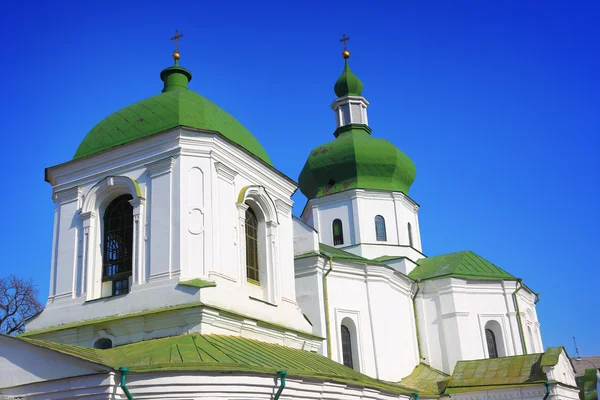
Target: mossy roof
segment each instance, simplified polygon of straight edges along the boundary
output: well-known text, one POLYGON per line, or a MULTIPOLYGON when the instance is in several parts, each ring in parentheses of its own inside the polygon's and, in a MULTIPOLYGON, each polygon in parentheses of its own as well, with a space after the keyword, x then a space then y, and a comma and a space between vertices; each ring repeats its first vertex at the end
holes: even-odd
POLYGON ((134 343, 104 350, 61 344, 40 340, 18 337, 18 339, 37 346, 115 369, 126 367, 133 372, 170 371, 207 371, 276 374, 278 370, 287 370, 288 376, 307 377, 334 381, 396 393, 412 393, 402 385, 376 380, 318 354, 306 351, 239 337, 216 335, 189 334, 134 343))
POLYGON ((450 378, 449 375, 426 364, 420 363, 422 364, 417 365, 410 375, 402 379, 401 384, 423 395, 438 395, 444 392, 450 378))
POLYGON ((459 252, 419 259, 415 268, 409 273, 409 277, 415 280, 421 280, 436 279, 448 277, 458 277, 468 279, 501 280, 516 280, 517 278, 480 256, 469 250, 459 252))
POLYGON ((514 356, 489 359, 462 361, 457 362, 444 394, 450 394, 464 392, 498 389, 509 387, 535 385, 546 382, 548 378, 541 368, 545 366, 555 366, 558 362, 560 353, 564 350, 562 347, 548 348, 545 353, 514 356))

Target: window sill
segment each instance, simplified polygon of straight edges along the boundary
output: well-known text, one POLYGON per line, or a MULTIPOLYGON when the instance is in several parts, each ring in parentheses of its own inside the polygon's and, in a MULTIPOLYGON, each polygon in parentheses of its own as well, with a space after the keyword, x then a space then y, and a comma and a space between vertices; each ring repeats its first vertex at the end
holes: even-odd
POLYGON ((103 300, 108 300, 112 299, 119 298, 126 296, 131 293, 127 293, 123 294, 113 295, 101 297, 85 301, 84 304, 92 303, 93 302, 97 302, 103 300))
POLYGON ((262 299, 257 298, 252 296, 249 296, 249 300, 250 299, 254 301, 260 302, 273 307, 278 307, 278 305, 264 300, 262 299))
POLYGON ((249 283, 260 287, 260 282, 250 278, 247 278, 247 282, 249 283))

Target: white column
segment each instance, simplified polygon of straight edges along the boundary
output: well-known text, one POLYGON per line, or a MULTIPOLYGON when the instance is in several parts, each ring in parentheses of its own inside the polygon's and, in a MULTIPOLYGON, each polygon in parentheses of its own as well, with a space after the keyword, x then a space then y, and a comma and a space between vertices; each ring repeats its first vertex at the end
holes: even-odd
POLYGON ((132 262, 132 280, 133 278, 132 286, 146 282, 145 281, 144 255, 144 236, 143 232, 144 222, 144 205, 145 201, 141 198, 137 198, 129 201, 133 208, 133 239, 132 262))
POLYGON ((95 255, 94 248, 96 247, 92 244, 96 242, 93 238, 95 234, 95 228, 96 214, 91 211, 79 214, 82 220, 83 230, 82 268, 82 286, 81 291, 83 295, 90 299, 89 295, 93 295, 93 281, 94 277, 93 270, 93 262, 95 255))
POLYGON ((267 284, 267 301, 274 304, 278 304, 280 298, 279 271, 277 236, 277 229, 278 225, 276 221, 266 221, 266 239, 267 257, 265 268, 266 266, 267 284))
POLYGON ((51 281, 54 283, 51 292, 52 301, 62 299, 73 298, 80 274, 79 269, 81 265, 78 258, 79 224, 76 220, 80 206, 80 202, 82 190, 80 186, 54 192, 54 197, 55 203, 58 210, 57 218, 58 220, 54 239, 55 243, 55 248, 51 281))
MULTIPOLYGON (((171 173, 174 161, 174 157, 169 157, 150 164, 146 166, 146 172, 149 178, 150 188, 148 199, 149 216, 148 226, 149 255, 148 266, 144 270, 140 267, 139 271, 144 274, 137 277, 133 282, 140 283, 150 280, 170 277, 172 272, 172 239, 172 190, 171 173)), ((140 214, 139 231, 144 227, 142 214, 140 214)), ((142 211, 144 204, 139 203, 142 211)), ((141 242, 137 246, 141 248, 141 242)))
POLYGON ((215 260, 210 267, 212 273, 216 273, 217 275, 230 280, 237 281, 239 276, 238 272, 238 268, 235 261, 235 234, 237 226, 235 219, 235 207, 236 197, 234 183, 236 177, 239 173, 220 162, 216 162, 215 167, 217 178, 217 201, 214 209, 219 211, 215 214, 217 217, 216 222, 213 226, 214 232, 213 236, 215 253, 215 260))
POLYGON ((249 206, 244 203, 236 203, 238 213, 237 236, 237 241, 239 248, 239 257, 238 280, 242 283, 242 287, 247 285, 246 276, 246 251, 245 228, 245 213, 249 206))

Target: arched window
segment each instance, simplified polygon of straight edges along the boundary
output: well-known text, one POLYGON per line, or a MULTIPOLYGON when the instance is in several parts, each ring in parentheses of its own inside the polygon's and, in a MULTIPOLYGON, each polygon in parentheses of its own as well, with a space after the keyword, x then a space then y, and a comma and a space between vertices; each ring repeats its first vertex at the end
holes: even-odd
POLYGON ((109 349, 113 347, 113 344, 111 339, 107 338, 100 338, 95 342, 93 347, 96 349, 109 349))
POLYGON ((112 282, 112 295, 119 295, 129 293, 129 281, 132 274, 133 227, 133 208, 130 202, 132 196, 127 194, 118 197, 109 204, 104 214, 103 257, 103 282, 112 282))
POLYGON ((379 241, 387 241, 385 222, 384 218, 380 215, 377 215, 375 218, 376 240, 379 241))
POLYGON ((333 222, 332 226, 333 234, 333 239, 334 245, 341 245, 344 243, 343 236, 343 230, 342 223, 340 219, 335 219, 333 222))
POLYGON ((258 220, 254 212, 251 207, 248 207, 245 214, 246 247, 246 266, 247 278, 250 282, 259 283, 258 242, 258 220))
POLYGON ((407 226, 408 234, 409 244, 412 248, 413 246, 413 242, 412 227, 410 223, 408 223, 407 226))
POLYGON ((352 347, 351 334, 349 328, 344 325, 341 325, 341 330, 342 352, 343 364, 349 368, 353 368, 352 347))
POLYGON ((489 356, 489 358, 498 358, 498 350, 495 336, 492 330, 490 329, 485 329, 485 332, 488 350, 489 356))

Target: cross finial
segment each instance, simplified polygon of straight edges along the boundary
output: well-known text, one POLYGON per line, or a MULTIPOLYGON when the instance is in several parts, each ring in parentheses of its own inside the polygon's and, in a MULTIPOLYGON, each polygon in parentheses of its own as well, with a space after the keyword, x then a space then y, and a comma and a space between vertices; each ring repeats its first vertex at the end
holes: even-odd
POLYGON ((349 38, 351 37, 347 37, 344 33, 342 39, 340 39, 340 42, 342 42, 344 46, 344 51, 343 49, 342 57, 347 60, 350 56, 350 52, 347 50, 347 46, 346 42, 351 39, 349 38))
POLYGON ((347 37, 344 33, 342 39, 340 39, 340 42, 342 42, 344 46, 344 50, 347 50, 347 46, 346 42, 351 39, 349 38, 351 37, 347 37))
POLYGON ((175 36, 169 39, 175 41, 175 50, 173 54, 173 57, 176 61, 180 59, 179 49, 178 44, 178 40, 185 35, 181 34, 180 33, 179 35, 178 30, 176 30, 175 36))

